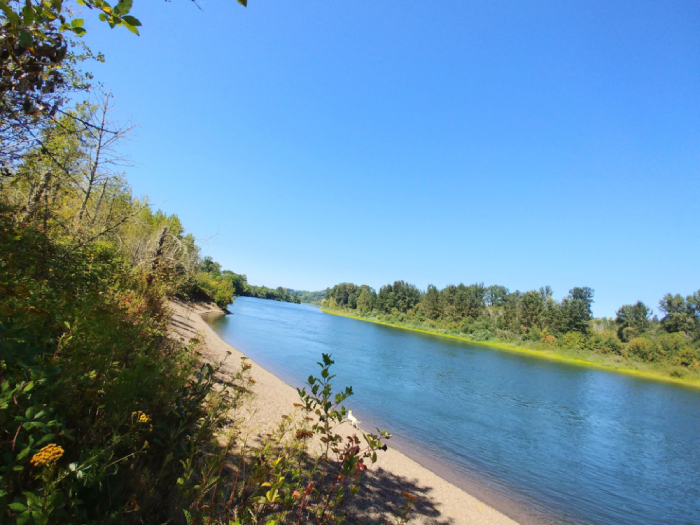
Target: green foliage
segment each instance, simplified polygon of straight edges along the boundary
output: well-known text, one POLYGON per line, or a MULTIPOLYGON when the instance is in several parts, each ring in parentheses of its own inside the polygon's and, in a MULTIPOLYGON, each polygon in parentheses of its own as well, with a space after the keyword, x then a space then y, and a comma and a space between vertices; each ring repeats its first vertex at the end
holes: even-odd
POLYGON ((382 286, 377 296, 375 303, 377 309, 381 312, 386 313, 390 313, 395 309, 399 312, 405 313, 414 308, 420 301, 422 297, 421 293, 414 285, 406 283, 403 281, 396 281, 392 284, 382 286))
POLYGON ((569 295, 562 301, 559 312, 559 332, 564 333, 575 331, 583 334, 587 334, 589 329, 589 324, 592 319, 592 314, 591 305, 593 301, 593 290, 587 287, 577 288, 570 290, 569 295))
POLYGON ((678 294, 674 295, 670 294, 666 294, 659 303, 659 309, 666 314, 661 322, 661 326, 669 333, 679 332, 683 332, 689 335, 695 340, 700 339, 700 290, 684 298, 678 294))
POLYGON ((650 339, 642 337, 636 337, 629 342, 628 349, 629 354, 638 358, 643 361, 653 361, 657 355, 656 346, 650 339))
POLYGON ((398 281, 391 285, 383 286, 375 298, 369 286, 359 287, 351 283, 341 283, 328 290, 322 306, 333 310, 338 309, 367 318, 398 325, 453 335, 462 335, 472 341, 502 341, 511 345, 524 345, 537 350, 552 352, 574 350, 580 359, 582 353, 590 352, 592 361, 595 354, 608 355, 612 358, 657 364, 678 376, 684 369, 696 373, 700 368, 700 306, 700 292, 685 297, 668 294, 661 302, 661 310, 667 314, 660 323, 644 303, 625 305, 618 310, 616 319, 593 319, 591 307, 595 291, 587 287, 575 287, 559 302, 554 300, 549 286, 523 293, 519 291, 510 292, 504 287, 495 285, 487 287, 480 283, 449 285, 441 290, 430 284, 422 294, 415 286, 398 281), (366 289, 367 293, 362 300, 354 300, 353 295, 366 289), (411 299, 398 303, 396 297, 407 294, 411 299), (396 304, 404 305, 401 310, 396 304))
POLYGON ((643 334, 651 328, 651 319, 652 311, 643 302, 639 301, 634 305, 623 305, 617 312, 616 317, 616 321, 619 325, 620 338, 624 341, 629 341, 633 338, 643 334))
POLYGON ((575 331, 572 331, 567 333, 563 336, 561 346, 564 348, 566 348, 578 350, 583 348, 585 340, 583 335, 579 332, 575 331))
POLYGON ((290 295, 299 297, 301 303, 305 303, 309 304, 320 305, 322 300, 326 298, 326 290, 316 291, 310 291, 287 289, 287 291, 290 295))
POLYGON ((212 393, 214 369, 206 365, 194 378, 191 372, 198 366, 194 347, 184 348, 165 336, 168 316, 163 297, 170 284, 167 274, 160 273, 150 281, 123 259, 113 245, 103 242, 80 247, 62 238, 59 243, 33 224, 16 224, 11 208, 3 207, 0 217, 0 285, 4 299, 0 305, 0 347, 1 369, 0 414, 3 438, 0 443, 0 512, 18 523, 125 523, 158 517, 175 484, 179 464, 191 447, 204 447, 211 432, 201 430, 217 416, 202 405, 212 393), (50 446, 61 448, 53 461, 41 461, 41 451, 50 446), (133 493, 138 495, 139 513, 128 514, 133 493))
POLYGON ((184 474, 177 482, 181 492, 181 500, 190 504, 181 506, 187 524, 276 523, 338 523, 343 519, 342 505, 360 490, 359 482, 368 465, 376 461, 378 452, 387 448, 383 441, 391 437, 385 430, 374 434, 351 435, 344 440, 335 431, 342 424, 346 409, 340 404, 353 394, 350 387, 336 394, 332 389, 330 368, 333 362, 328 354, 322 354, 321 377, 310 376, 307 385, 310 390, 299 389, 300 403, 295 404, 299 410, 291 415, 283 415, 277 430, 262 437, 261 445, 249 446, 247 440, 236 437, 242 432, 234 420, 225 438, 225 445, 212 451, 204 462, 197 464, 195 451, 184 463, 184 474), (310 450, 308 445, 315 436, 321 443, 320 450, 310 450), (231 469, 230 476, 221 476, 225 468, 231 469))
POLYGON ((358 308, 358 300, 364 291, 364 296, 361 303, 363 311, 371 311, 375 304, 377 299, 377 295, 373 288, 366 285, 359 286, 352 283, 341 283, 325 291, 325 299, 329 300, 332 298, 337 306, 350 308, 354 309, 358 308))
POLYGON ((532 328, 542 328, 544 324, 545 298, 539 293, 535 291, 531 291, 524 293, 520 299, 520 315, 522 324, 527 327, 532 328))
POLYGON ((287 289, 283 287, 279 287, 275 289, 271 289, 264 286, 255 286, 249 285, 246 290, 242 295, 277 301, 294 303, 299 304, 301 303, 301 299, 299 296, 292 293, 287 289))
MULTIPOLYGON (((0 515, 7 524, 205 523, 215 525, 290 521, 337 522, 339 505, 358 490, 359 477, 389 434, 364 435, 364 449, 356 435, 341 443, 328 423, 307 430, 308 422, 284 416, 277 433, 253 449, 239 438, 242 420, 234 414, 250 396, 247 362, 233 377, 223 378, 220 368, 200 362, 197 337, 185 346, 168 336, 168 295, 209 295, 222 305, 247 288, 246 277, 223 270, 210 259, 199 261, 199 250, 176 216, 150 210, 147 203, 133 197, 120 172, 111 170, 121 162, 114 148, 129 129, 109 128, 109 96, 97 104, 80 104, 71 112, 59 110, 68 90, 88 88, 74 67, 80 58, 68 52, 71 42, 64 34, 84 35, 83 19, 69 19, 61 0, 24 1, 0 0, 4 23, 0 43, 3 58, 0 82, 0 190, 0 515), (331 445, 320 456, 311 457, 305 441, 317 433, 331 445), (225 466, 238 459, 235 480, 222 477, 225 466)), ((350 394, 332 395, 329 356, 324 356, 321 379, 310 378, 312 393, 302 397, 307 409, 328 419, 345 411, 336 405, 350 394)), ((77 0, 111 26, 124 26, 137 34, 140 23, 129 14, 133 1, 77 0)))

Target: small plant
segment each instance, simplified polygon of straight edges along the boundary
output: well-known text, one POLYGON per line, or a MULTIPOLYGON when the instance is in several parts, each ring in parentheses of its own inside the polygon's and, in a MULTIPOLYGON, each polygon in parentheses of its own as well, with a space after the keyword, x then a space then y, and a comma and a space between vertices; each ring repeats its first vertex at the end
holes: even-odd
POLYGON ((187 524, 306 523, 335 523, 342 520, 342 507, 345 500, 358 492, 360 479, 367 466, 377 460, 377 452, 387 448, 383 441, 391 437, 385 430, 376 434, 363 434, 362 440, 356 435, 342 437, 334 431, 342 422, 347 410, 340 404, 353 394, 351 386, 336 395, 332 390, 330 367, 334 363, 328 354, 323 354, 320 377, 309 376, 307 387, 298 390, 301 402, 295 404, 297 409, 293 414, 283 415, 275 431, 265 436, 258 447, 249 447, 250 435, 241 436, 243 427, 234 421, 226 434, 224 447, 214 447, 198 460, 195 452, 183 465, 186 474, 177 481, 182 490, 182 501, 191 503, 182 509, 187 524))

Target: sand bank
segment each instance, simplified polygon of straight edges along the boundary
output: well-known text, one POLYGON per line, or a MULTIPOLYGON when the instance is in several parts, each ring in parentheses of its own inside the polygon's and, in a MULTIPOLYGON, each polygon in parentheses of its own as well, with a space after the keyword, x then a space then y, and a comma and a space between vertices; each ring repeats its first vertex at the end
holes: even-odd
MULTIPOLYGON (((358 523, 394 523, 393 515, 403 501, 402 491, 406 490, 418 498, 410 523, 430 524, 479 525, 518 525, 515 521, 470 495, 393 448, 389 440, 389 450, 382 454, 363 479, 363 488, 353 501, 352 513, 358 523)), ((203 335, 205 344, 204 357, 213 362, 219 362, 228 356, 227 363, 232 372, 238 367, 243 354, 219 338, 204 320, 202 316, 223 314, 214 304, 173 302, 171 307, 173 311, 172 326, 180 337, 186 340, 199 333, 203 335)), ((282 415, 292 413, 298 397, 297 390, 252 361, 252 376, 255 381, 253 407, 256 411, 255 418, 262 433, 275 427, 282 415)), ((350 425, 344 424, 337 432, 342 435, 357 433, 350 425)))

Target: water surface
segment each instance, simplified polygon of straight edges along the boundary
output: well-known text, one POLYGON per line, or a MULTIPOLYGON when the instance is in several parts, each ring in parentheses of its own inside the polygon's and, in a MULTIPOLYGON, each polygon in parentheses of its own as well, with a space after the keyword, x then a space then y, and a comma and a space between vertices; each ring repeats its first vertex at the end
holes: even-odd
POLYGON ((302 386, 310 373, 317 374, 321 352, 333 354, 337 390, 351 384, 355 393, 347 403, 366 429, 388 428, 408 454, 469 489, 477 482, 481 497, 507 503, 506 513, 526 522, 586 525, 700 525, 700 390, 506 352, 487 347, 325 314, 315 307, 240 297, 230 309, 235 314, 209 321, 222 338, 292 386, 302 386))

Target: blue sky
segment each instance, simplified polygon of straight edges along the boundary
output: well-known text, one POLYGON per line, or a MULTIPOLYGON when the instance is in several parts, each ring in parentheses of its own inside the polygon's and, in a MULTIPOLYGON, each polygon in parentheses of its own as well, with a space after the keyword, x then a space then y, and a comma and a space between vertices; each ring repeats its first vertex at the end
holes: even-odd
POLYGON ((549 284, 559 299, 574 285, 595 288, 594 315, 611 316, 620 305, 641 299, 654 308, 664 292, 688 294, 700 287, 700 5, 697 1, 489 1, 275 2, 252 0, 246 10, 231 0, 200 0, 201 10, 188 1, 140 1, 132 12, 143 21, 142 36, 101 26, 88 12, 88 44, 108 60, 90 68, 115 97, 118 118, 140 126, 124 150, 134 162, 128 177, 136 194, 144 194, 165 211, 178 214, 188 230, 203 241, 204 251, 233 271, 247 274, 250 283, 316 290, 344 281, 378 286, 400 278, 419 286, 482 282, 524 291, 549 284))

